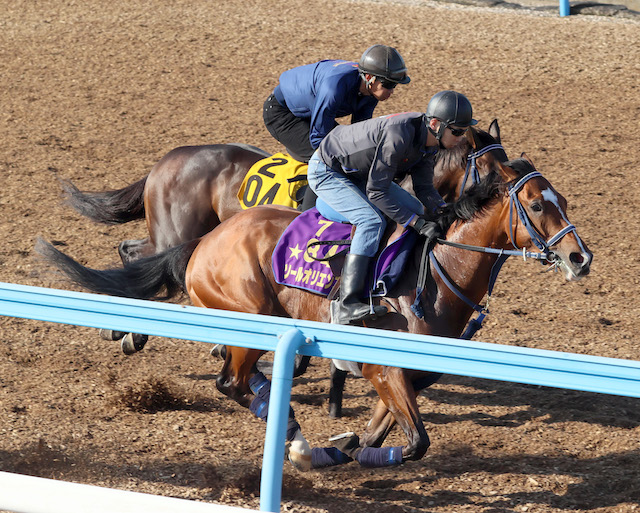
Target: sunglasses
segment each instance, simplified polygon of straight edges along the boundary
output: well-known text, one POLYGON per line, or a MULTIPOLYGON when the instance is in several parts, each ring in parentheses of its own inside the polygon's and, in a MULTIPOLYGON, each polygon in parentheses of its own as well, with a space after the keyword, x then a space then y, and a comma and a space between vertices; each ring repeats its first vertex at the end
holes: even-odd
POLYGON ((463 135, 467 132, 468 128, 452 128, 451 126, 447 126, 451 133, 454 137, 459 137, 463 135))
POLYGON ((398 84, 397 82, 388 81, 388 80, 380 78, 378 78, 378 79, 380 83, 383 88, 391 90, 395 88, 398 84))

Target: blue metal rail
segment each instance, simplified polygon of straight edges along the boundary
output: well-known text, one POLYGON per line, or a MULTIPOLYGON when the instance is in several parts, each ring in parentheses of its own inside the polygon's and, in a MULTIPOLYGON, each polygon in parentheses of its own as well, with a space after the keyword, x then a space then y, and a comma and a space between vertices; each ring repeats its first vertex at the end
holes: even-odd
POLYGON ((280 512, 284 444, 295 354, 342 359, 481 378, 635 397, 640 397, 640 362, 437 337, 415 335, 355 327, 232 312, 11 284, 0 282, 0 315, 99 328, 107 328, 166 337, 275 351, 271 396, 267 426, 261 487, 261 511, 280 512))

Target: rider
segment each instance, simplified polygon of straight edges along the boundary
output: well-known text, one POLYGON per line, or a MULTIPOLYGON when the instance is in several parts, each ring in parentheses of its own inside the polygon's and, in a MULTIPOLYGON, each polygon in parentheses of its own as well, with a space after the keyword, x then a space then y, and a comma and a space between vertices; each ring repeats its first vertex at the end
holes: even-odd
POLYGON ((434 157, 439 148, 450 148, 460 143, 470 125, 476 125, 469 100, 459 92, 447 90, 436 93, 430 100, 425 113, 413 112, 389 115, 350 125, 338 126, 327 135, 309 161, 308 174, 309 184, 318 196, 317 208, 322 215, 332 220, 352 223, 356 228, 342 273, 340 297, 332 302, 332 323, 348 324, 387 313, 384 306, 371 307, 360 299, 367 294, 366 279, 371 258, 375 256, 386 225, 385 215, 403 226, 409 226, 431 239, 442 235, 437 224, 424 218, 423 214, 430 216, 444 202, 433 184, 434 157), (399 186, 394 180, 407 175, 411 175, 416 198, 399 186))
MULTIPOLYGON (((408 84, 410 80, 403 58, 395 48, 377 43, 365 50, 358 63, 341 60, 325 60, 291 69, 281 74, 278 85, 264 103, 263 116, 266 128, 274 138, 285 146, 289 154, 296 160, 307 163, 325 136, 337 125, 336 118, 351 115, 351 123, 370 119, 378 102, 388 100, 397 84, 408 84)), ((311 191, 306 195, 302 207, 303 211, 315 205, 315 196, 311 191)))

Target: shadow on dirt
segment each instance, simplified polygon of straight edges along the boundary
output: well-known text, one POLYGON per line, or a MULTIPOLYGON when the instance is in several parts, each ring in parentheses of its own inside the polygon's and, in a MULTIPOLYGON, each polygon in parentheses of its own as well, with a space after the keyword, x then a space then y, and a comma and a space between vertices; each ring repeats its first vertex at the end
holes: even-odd
MULTIPOLYGON (((415 470, 413 479, 398 479, 392 468, 372 472, 353 463, 322 473, 333 473, 338 480, 347 472, 353 487, 347 493, 362 496, 369 504, 378 497, 385 502, 393 501, 406 507, 424 508, 426 499, 430 505, 474 505, 489 508, 500 507, 499 511, 507 511, 519 504, 545 504, 561 509, 593 509, 640 501, 639 450, 588 459, 579 459, 561 455, 556 457, 527 455, 512 457, 486 458, 475 455, 472 448, 457 447, 448 452, 429 457, 427 462, 410 462, 405 470, 415 470), (517 493, 503 493, 499 504, 490 496, 484 500, 474 493, 440 491, 425 497, 425 490, 435 487, 437 481, 463 478, 467 473, 513 474, 522 482, 517 493), (526 490, 543 484, 544 490, 526 490), (597 499, 592 494, 594 489, 599 491, 597 499), (421 489, 418 494, 406 489, 421 489)), ((160 459, 125 463, 117 467, 94 460, 95 454, 79 454, 51 447, 43 439, 17 453, 0 451, 0 466, 6 471, 47 478, 96 482, 104 476, 126 474, 135 480, 170 484, 174 486, 200 488, 202 500, 218 501, 221 497, 254 498, 259 497, 260 469, 248 461, 239 461, 229 465, 190 463, 160 459)), ((322 508, 323 500, 335 492, 314 484, 314 473, 300 474, 285 466, 282 499, 322 508)), ((343 497, 345 503, 361 504, 352 497, 343 497)), ((375 511, 393 511, 387 507, 375 511)))
POLYGON ((455 387, 426 389, 422 394, 430 400, 439 403, 472 406, 477 406, 477 412, 463 416, 430 414, 426 408, 422 408, 425 422, 436 424, 443 424, 463 420, 473 420, 481 425, 494 426, 518 426, 530 421, 534 418, 545 417, 539 421, 549 424, 565 422, 582 422, 604 426, 631 429, 640 426, 640 412, 637 408, 637 399, 633 398, 545 387, 450 376, 445 376, 440 384, 446 383, 463 386, 468 392, 457 391, 455 387), (524 406, 526 409, 503 416, 488 415, 482 412, 483 407, 504 406, 511 407, 524 406))

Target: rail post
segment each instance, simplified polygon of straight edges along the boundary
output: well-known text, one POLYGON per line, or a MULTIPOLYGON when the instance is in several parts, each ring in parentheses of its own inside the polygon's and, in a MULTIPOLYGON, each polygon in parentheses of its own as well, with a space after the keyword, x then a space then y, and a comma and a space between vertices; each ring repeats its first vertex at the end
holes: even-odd
POLYGON ((285 449, 285 440, 293 378, 294 362, 297 350, 305 341, 305 337, 299 329, 293 328, 283 333, 275 349, 265 441, 260 493, 260 511, 280 512, 282 489, 282 479, 285 449))

